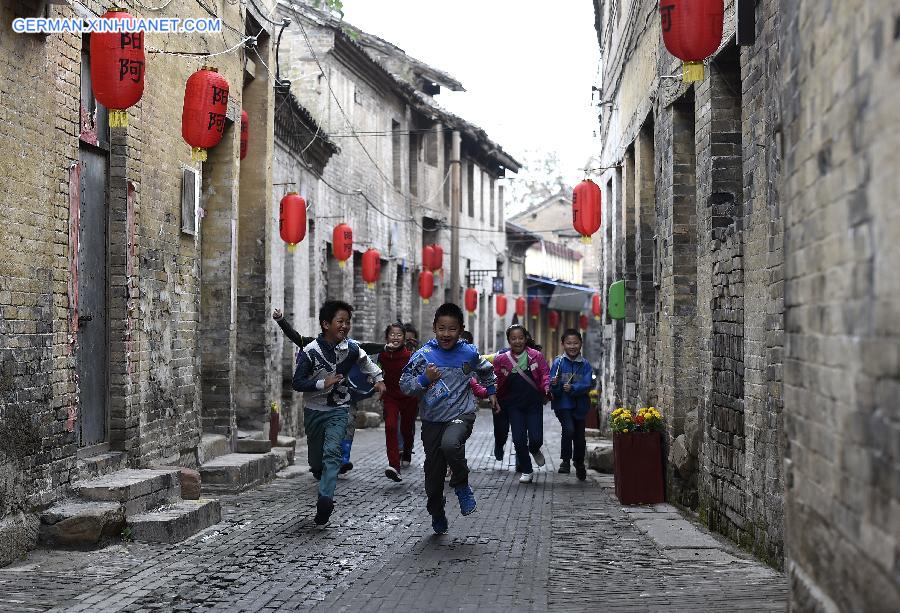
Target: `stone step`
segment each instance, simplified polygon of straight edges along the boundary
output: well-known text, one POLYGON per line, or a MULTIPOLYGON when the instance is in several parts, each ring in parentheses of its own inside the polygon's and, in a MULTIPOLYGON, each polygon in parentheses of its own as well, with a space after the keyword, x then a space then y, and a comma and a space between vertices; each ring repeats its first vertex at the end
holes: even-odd
POLYGON ((226 436, 217 434, 205 433, 201 435, 201 442, 198 449, 198 460, 201 464, 218 457, 232 453, 231 447, 226 436))
POLYGON ((127 517, 127 524, 130 538, 136 541, 158 543, 178 543, 200 531, 221 521, 221 505, 217 499, 201 499, 199 500, 185 500, 150 511, 133 515, 127 517))
POLYGON ((271 481, 275 475, 278 456, 272 452, 263 454, 234 453, 218 457, 201 465, 199 469, 204 493, 237 493, 260 484, 271 481))
POLYGON ((276 447, 288 447, 293 449, 296 448, 296 437, 282 436, 278 436, 276 447))
POLYGON ((259 438, 243 438, 236 440, 235 453, 263 454, 267 453, 273 449, 270 441, 259 438))
POLYGON ((179 469, 124 469, 97 478, 74 483, 73 492, 82 499, 90 501, 117 502, 125 508, 126 514, 135 514, 180 499, 180 486, 179 469))
POLYGON ((60 547, 96 547, 102 545, 106 540, 119 537, 126 524, 124 510, 118 502, 90 502, 62 501, 40 514, 40 539, 46 545, 60 547))
POLYGON ((96 478, 119 470, 125 467, 126 455, 121 452, 109 452, 85 458, 78 459, 76 463, 77 480, 86 480, 96 478))
POLYGON ((274 447, 271 452, 276 455, 278 459, 276 461, 276 472, 294 464, 295 451, 293 447, 274 447))

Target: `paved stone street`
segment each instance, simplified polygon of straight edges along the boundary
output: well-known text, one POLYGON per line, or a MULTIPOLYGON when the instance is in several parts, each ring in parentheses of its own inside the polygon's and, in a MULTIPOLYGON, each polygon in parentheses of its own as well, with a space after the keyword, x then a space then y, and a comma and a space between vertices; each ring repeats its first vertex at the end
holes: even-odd
POLYGON ((0 611, 210 610, 471 611, 688 610, 692 611, 785 610, 787 585, 784 576, 752 560, 685 520, 670 506, 622 508, 612 495, 612 478, 590 471, 586 483, 555 472, 558 453, 558 425, 548 410, 546 424, 548 464, 531 485, 518 485, 508 456, 503 466, 492 458, 491 416, 482 410, 468 448, 478 506, 476 513, 463 519, 448 488, 449 535, 434 536, 424 506, 420 445, 402 484, 384 478, 383 430, 358 430, 354 453, 355 469, 339 482, 336 511, 328 528, 317 528, 312 522, 315 482, 308 472, 302 448, 287 476, 241 495, 223 496, 223 522, 177 545, 118 544, 96 552, 37 551, 25 561, 0 570, 0 611))

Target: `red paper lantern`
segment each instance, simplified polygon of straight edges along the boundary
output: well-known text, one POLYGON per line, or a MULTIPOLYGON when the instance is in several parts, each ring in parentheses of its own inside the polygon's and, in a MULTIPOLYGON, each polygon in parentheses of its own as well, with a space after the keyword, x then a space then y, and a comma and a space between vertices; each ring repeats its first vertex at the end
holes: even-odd
POLYGON ((470 287, 465 290, 465 296, 464 303, 466 309, 470 315, 474 314, 477 309, 478 299, 478 293, 476 289, 472 287, 470 287))
POLYGON ((507 312, 507 297, 503 294, 497 294, 495 298, 495 306, 497 315, 501 317, 505 316, 507 312))
POLYGON ((422 250, 422 265, 424 269, 432 271, 436 269, 433 267, 434 258, 434 248, 430 245, 425 245, 422 250))
POLYGON ((526 301, 524 297, 518 296, 515 302, 515 310, 516 314, 520 319, 526 315, 526 301))
POLYGON ((531 297, 528 302, 528 310, 530 315, 533 319, 537 319, 540 313, 541 308, 541 304, 540 299, 536 297, 531 297))
POLYGON ((369 249, 362 255, 362 279, 366 282, 369 289, 373 289, 380 276, 381 268, 380 253, 375 249, 369 249))
POLYGON ((432 272, 428 270, 424 270, 420 273, 419 280, 419 294, 422 299, 424 304, 428 304, 433 293, 434 285, 434 276, 432 272))
POLYGON ((573 223, 574 229, 582 235, 582 241, 587 243, 591 242, 591 237, 601 226, 601 207, 602 201, 600 187, 590 179, 586 179, 574 188, 572 201, 573 223))
POLYGON ((594 294, 592 297, 592 313, 595 319, 598 320, 601 318, 602 311, 601 304, 601 298, 599 294, 594 294))
POLYGON ((590 320, 588 316, 582 313, 579 318, 579 328, 583 331, 587 330, 590 320))
MULTIPOLYGON (((127 127, 127 109, 137 103, 143 95, 145 69, 144 32, 97 32, 90 35, 90 68, 92 89, 94 96, 109 112, 108 121, 110 127, 127 127)), ((117 19, 134 20, 134 17, 122 9, 114 8, 103 14, 102 19, 117 19)))
POLYGON ((444 255, 442 247, 437 244, 432 245, 433 251, 432 270, 436 271, 440 271, 443 267, 443 259, 444 255))
POLYGON ((215 68, 204 67, 190 76, 186 84, 182 120, 182 137, 192 148, 192 161, 205 161, 207 157, 206 150, 217 145, 221 140, 224 131, 229 91, 229 85, 226 79, 218 73, 215 68))
POLYGON ((548 320, 549 328, 554 331, 559 328, 560 320, 560 316, 559 312, 555 310, 551 310, 548 314, 548 320))
POLYGON ((684 62, 683 78, 685 82, 698 81, 704 78, 703 60, 711 56, 718 48, 722 41, 724 18, 724 0, 660 0, 661 27, 665 46, 671 54, 684 62))
POLYGON ((279 221, 279 229, 282 240, 288 243, 288 250, 292 252, 296 244, 302 242, 305 237, 307 226, 307 212, 305 200, 296 192, 289 192, 280 200, 279 221))
POLYGON ((332 249, 334 257, 338 260, 339 265, 342 269, 345 265, 347 260, 352 256, 353 240, 353 235, 351 227, 345 223, 341 223, 334 228, 333 232, 332 249))
POLYGON ((240 139, 240 160, 243 160, 246 156, 248 148, 249 136, 249 120, 246 111, 242 109, 241 114, 240 139))

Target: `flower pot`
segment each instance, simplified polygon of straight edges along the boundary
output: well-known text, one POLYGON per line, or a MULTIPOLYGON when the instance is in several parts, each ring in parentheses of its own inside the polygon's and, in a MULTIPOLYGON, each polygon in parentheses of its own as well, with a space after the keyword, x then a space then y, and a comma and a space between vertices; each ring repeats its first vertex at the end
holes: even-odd
POLYGON ((664 503, 663 471, 660 432, 617 433, 613 437, 615 494, 623 505, 664 503))

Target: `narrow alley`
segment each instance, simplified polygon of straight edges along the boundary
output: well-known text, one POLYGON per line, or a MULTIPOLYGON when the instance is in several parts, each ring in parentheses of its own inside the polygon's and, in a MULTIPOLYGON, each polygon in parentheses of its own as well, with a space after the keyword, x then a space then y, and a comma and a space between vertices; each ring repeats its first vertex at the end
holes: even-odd
POLYGON ((222 496, 224 521, 174 546, 123 542, 96 552, 35 551, 25 560, 0 570, 0 611, 87 611, 220 610, 243 611, 305 610, 342 611, 584 611, 588 603, 602 603, 605 611, 784 611, 787 589, 784 575, 762 565, 681 516, 672 506, 622 507, 612 494, 612 476, 590 471, 587 482, 556 473, 560 427, 550 411, 545 413, 546 466, 531 485, 518 484, 509 452, 503 465, 492 458, 493 438, 489 413, 482 409, 467 448, 479 509, 465 519, 448 500, 450 532, 444 536, 433 535, 424 505, 420 443, 401 484, 384 479, 384 429, 359 430, 354 449, 354 469, 338 483, 336 515, 327 527, 319 528, 312 523, 315 484, 302 456, 273 482, 242 494, 222 496))

